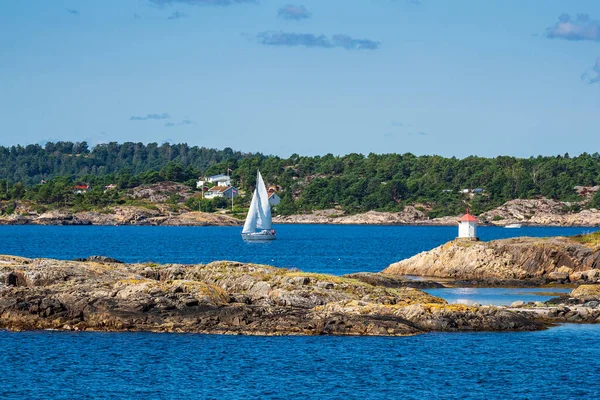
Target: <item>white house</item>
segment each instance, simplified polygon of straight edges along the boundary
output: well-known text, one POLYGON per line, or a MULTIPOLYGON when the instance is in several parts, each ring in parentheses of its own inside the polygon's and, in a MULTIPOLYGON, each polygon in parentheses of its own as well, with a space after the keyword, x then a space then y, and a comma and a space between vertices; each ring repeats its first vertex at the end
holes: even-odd
POLYGON ((458 238, 463 238, 473 240, 478 240, 476 233, 477 223, 478 222, 476 218, 470 214, 468 208, 466 214, 459 219, 458 228, 458 238))
POLYGON ((228 175, 223 174, 219 174, 217 175, 211 176, 207 178, 207 181, 214 184, 218 186, 230 186, 231 184, 231 177, 228 175))
POLYGON ((229 199, 239 197, 239 192, 237 188, 230 186, 214 186, 206 191, 204 197, 208 199, 219 197, 224 197, 229 199))
POLYGON ((197 188, 199 189, 205 186, 207 183, 211 183, 217 186, 224 186, 226 187, 231 186, 231 177, 227 175, 223 174, 219 174, 217 175, 211 176, 204 178, 200 178, 197 182, 197 188))
POLYGON ((269 202, 271 206, 276 206, 280 204, 281 200, 280 196, 278 196, 278 194, 274 192, 269 195, 269 202))

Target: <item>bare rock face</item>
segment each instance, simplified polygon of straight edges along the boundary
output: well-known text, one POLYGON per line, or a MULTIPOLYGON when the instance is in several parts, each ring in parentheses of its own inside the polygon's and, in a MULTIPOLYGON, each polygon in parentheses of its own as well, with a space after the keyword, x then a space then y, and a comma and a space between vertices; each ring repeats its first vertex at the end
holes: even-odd
POLYGON ((155 226, 159 225, 180 226, 239 226, 243 222, 227 215, 199 212, 188 212, 176 213, 169 211, 168 207, 159 204, 151 207, 129 206, 116 206, 105 212, 90 211, 73 213, 63 210, 54 210, 38 215, 0 217, 0 224, 67 225, 132 225, 155 226))
POLYGON ((558 237, 556 238, 520 238, 499 240, 488 242, 476 242, 457 240, 449 242, 430 251, 421 253, 408 259, 392 264, 382 272, 387 274, 424 276, 462 280, 480 280, 484 281, 495 280, 536 280, 541 283, 546 282, 569 283, 600 282, 600 273, 596 274, 600 265, 600 248, 583 244, 571 238, 558 237))
POLYGON ((200 212, 188 212, 177 215, 169 216, 162 221, 159 225, 172 226, 239 226, 243 224, 243 221, 226 215, 200 212))
POLYGON ((134 188, 129 191, 128 196, 135 199, 146 199, 154 203, 165 203, 174 196, 178 196, 179 202, 183 202, 189 198, 192 194, 190 187, 174 182, 165 181, 152 184, 142 185, 134 188))
POLYGON ((122 264, 105 258, 82 261, 66 261, 0 256, 0 329, 23 330, 46 329, 77 330, 230 333, 272 335, 288 334, 391 335, 409 335, 434 330, 506 330, 539 329, 543 325, 514 313, 504 313, 500 319, 494 312, 463 308, 457 313, 454 306, 447 305, 445 301, 413 288, 373 284, 350 278, 306 273, 260 265, 231 262, 216 262, 205 265, 186 265, 122 264), (419 304, 428 310, 425 314, 413 312, 411 307, 419 304))
POLYGON ((501 206, 479 215, 479 219, 484 222, 501 226, 509 224, 518 223, 530 225, 553 226, 600 226, 600 210, 592 209, 577 211, 573 211, 584 206, 585 201, 579 202, 563 202, 555 200, 541 198, 543 199, 517 199, 509 201, 501 206))
POLYGON ((588 285, 581 285, 575 289, 571 292, 571 296, 578 299, 587 299, 600 300, 600 284, 591 285, 587 284, 588 285))
POLYGON ((287 216, 278 216, 273 219, 273 223, 311 224, 330 224, 353 225, 357 224, 362 225, 400 225, 422 223, 430 220, 424 211, 419 210, 413 206, 406 206, 402 212, 388 212, 370 211, 361 214, 347 215, 342 211, 337 209, 323 210, 314 211, 309 214, 302 214, 287 216))

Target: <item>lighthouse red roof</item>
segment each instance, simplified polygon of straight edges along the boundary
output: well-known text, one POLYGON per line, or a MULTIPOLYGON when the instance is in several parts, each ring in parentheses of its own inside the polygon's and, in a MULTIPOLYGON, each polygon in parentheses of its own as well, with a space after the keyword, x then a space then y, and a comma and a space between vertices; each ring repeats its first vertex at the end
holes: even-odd
POLYGON ((462 216, 459 220, 459 222, 477 222, 477 218, 470 214, 468 210, 467 210, 466 214, 462 216))

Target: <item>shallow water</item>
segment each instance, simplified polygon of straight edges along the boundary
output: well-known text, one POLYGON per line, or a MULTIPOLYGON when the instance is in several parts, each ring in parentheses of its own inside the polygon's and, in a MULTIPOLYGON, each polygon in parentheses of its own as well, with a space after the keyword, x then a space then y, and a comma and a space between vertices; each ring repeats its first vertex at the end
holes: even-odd
POLYGON ((435 296, 443 298, 450 303, 467 304, 471 304, 478 303, 484 305, 509 305, 513 302, 520 300, 527 302, 534 302, 539 301, 544 302, 550 299, 572 291, 572 288, 564 288, 566 287, 554 288, 459 288, 427 289, 425 291, 435 296))
POLYGON ((598 373, 600 366, 600 325, 565 325, 545 331, 521 333, 473 333, 451 334, 436 333, 409 337, 255 337, 178 334, 116 333, 0 332, 0 375, 3 381, 0 391, 2 399, 68 399, 81 398, 248 399, 331 398, 336 399, 451 398, 495 399, 500 398, 597 399, 600 388, 598 373))
MULTIPOLYGON (((339 275, 356 272, 379 272, 392 263, 431 249, 455 238, 457 227, 296 225, 277 225, 278 240, 265 243, 248 243, 241 240, 241 227, 155 227, 121 226, 117 227, 79 226, 0 226, 0 254, 63 259, 101 255, 112 257, 128 262, 185 263, 204 263, 217 260, 230 260, 268 264, 281 267, 294 267, 304 271, 327 273, 339 275)), ((488 240, 525 235, 539 237, 562 235, 573 235, 594 230, 586 227, 566 228, 536 227, 516 229, 508 229, 496 227, 479 227, 478 234, 482 240, 488 240)))

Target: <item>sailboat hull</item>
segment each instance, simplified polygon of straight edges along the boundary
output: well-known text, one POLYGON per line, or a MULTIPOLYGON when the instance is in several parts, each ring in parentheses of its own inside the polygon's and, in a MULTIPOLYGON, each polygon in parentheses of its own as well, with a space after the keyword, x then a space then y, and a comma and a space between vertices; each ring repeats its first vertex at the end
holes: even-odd
POLYGON ((276 239, 276 235, 268 232, 258 232, 256 233, 252 233, 242 234, 242 238, 246 241, 271 241, 276 239))

